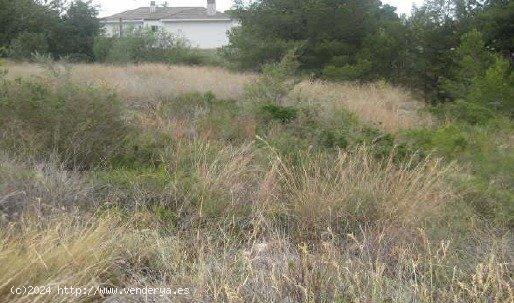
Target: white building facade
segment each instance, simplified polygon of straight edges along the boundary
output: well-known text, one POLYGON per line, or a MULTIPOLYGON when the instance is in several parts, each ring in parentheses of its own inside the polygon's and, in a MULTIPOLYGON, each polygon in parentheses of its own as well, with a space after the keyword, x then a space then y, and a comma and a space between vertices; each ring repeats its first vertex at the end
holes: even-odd
POLYGON ((124 35, 122 33, 135 29, 165 30, 189 41, 191 46, 203 49, 213 49, 221 47, 228 44, 228 31, 238 24, 227 15, 216 11, 216 4, 215 0, 207 0, 207 7, 157 7, 154 0, 150 3, 150 7, 143 7, 110 16, 102 19, 106 35, 111 36, 124 35))

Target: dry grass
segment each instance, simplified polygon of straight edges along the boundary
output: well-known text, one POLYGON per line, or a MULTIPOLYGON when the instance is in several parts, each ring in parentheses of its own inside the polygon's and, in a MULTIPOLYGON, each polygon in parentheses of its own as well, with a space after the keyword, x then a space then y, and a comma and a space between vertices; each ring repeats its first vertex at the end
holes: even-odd
MULTIPOLYGON (((221 68, 211 67, 170 66, 159 64, 148 64, 121 66, 114 66, 94 64, 80 64, 68 66, 72 79, 80 83, 95 83, 104 85, 115 89, 124 100, 131 102, 142 102, 172 98, 188 92, 212 92, 220 99, 237 99, 242 97, 245 85, 257 77, 251 74, 233 73, 221 68)), ((21 64, 8 64, 9 76, 13 78, 34 75, 40 75, 44 73, 43 69, 33 64, 23 63, 21 64)))
MULTIPOLYGON (((101 220, 94 220, 87 223, 82 215, 82 224, 75 221, 68 216, 60 216, 57 221, 47 222, 48 226, 41 230, 37 228, 38 224, 35 218, 26 218, 28 224, 21 227, 13 225, 13 230, 5 232, 0 257, 2 264, 0 271, 0 295, 2 302, 33 302, 38 298, 48 302, 68 302, 74 300, 73 296, 67 296, 57 293, 57 285, 68 286, 95 287, 113 274, 112 270, 119 266, 118 262, 122 262, 119 251, 124 247, 120 245, 127 236, 124 231, 123 227, 116 225, 114 218, 105 218, 101 220), (26 295, 22 296, 12 295, 10 287, 14 286, 52 286, 52 293, 43 295, 26 295)), ((80 301, 85 301, 88 296, 84 296, 80 301)))
MULTIPOLYGON (((243 98, 246 85, 255 81, 258 77, 254 74, 242 73, 233 73, 220 68, 205 67, 168 66, 160 64, 146 64, 126 66, 111 66, 94 64, 70 66, 72 80, 84 83, 98 83, 115 89, 126 102, 137 105, 151 105, 163 100, 167 100, 188 92, 213 92, 217 98, 238 100, 243 98)), ((429 115, 420 113, 424 106, 422 102, 416 101, 406 90, 381 83, 362 85, 346 83, 342 84, 314 81, 304 81, 296 86, 288 99, 292 102, 305 102, 311 104, 321 104, 328 112, 338 107, 344 107, 358 116, 362 120, 373 124, 384 131, 393 132, 403 129, 429 125, 431 121, 429 115)), ((35 64, 22 63, 24 64, 8 64, 9 76, 14 77, 33 75, 41 75, 44 71, 35 64)))
POLYGON ((276 172, 282 179, 282 184, 286 184, 281 196, 275 193, 270 195, 278 199, 276 203, 286 203, 287 213, 283 216, 292 216, 288 221, 298 223, 295 229, 299 236, 320 235, 329 230, 336 232, 344 232, 359 225, 371 226, 394 227, 404 229, 414 229, 421 226, 426 222, 440 218, 445 208, 455 200, 457 195, 447 182, 447 178, 455 171, 452 167, 442 165, 439 160, 429 159, 413 164, 413 160, 394 165, 392 161, 384 163, 375 159, 369 151, 363 148, 353 152, 340 152, 337 157, 328 159, 322 154, 305 155, 300 166, 293 169, 291 164, 280 163, 281 168, 276 172))
MULTIPOLYGON (((212 156, 209 145, 178 146, 169 168, 170 179, 186 156, 192 162, 193 174, 199 176, 198 188, 192 191, 170 186, 176 197, 191 197, 195 195, 203 202, 196 206, 183 204, 195 211, 199 218, 206 218, 206 204, 220 197, 230 203, 218 210, 224 217, 209 221, 189 221, 185 227, 165 232, 167 225, 149 212, 132 212, 128 218, 112 213, 95 216, 72 216, 66 214, 44 219, 29 216, 3 230, 0 251, 0 296, 4 302, 89 302, 102 299, 99 295, 66 296, 55 292, 57 285, 92 287, 101 286, 128 287, 189 287, 192 291, 190 296, 167 297, 151 296, 110 296, 128 302, 464 302, 511 302, 514 298, 509 260, 510 239, 489 235, 474 239, 486 248, 479 254, 472 252, 462 262, 457 239, 447 234, 443 240, 432 241, 427 234, 420 217, 432 220, 443 215, 440 209, 458 198, 449 194, 444 179, 449 172, 437 162, 427 161, 410 170, 392 166, 382 169, 369 159, 365 149, 355 154, 340 154, 334 168, 327 174, 322 173, 329 165, 328 159, 312 158, 303 174, 281 164, 281 160, 273 157, 270 167, 256 163, 249 153, 249 147, 224 149, 212 156), (41 296, 16 296, 9 294, 12 285, 50 285, 55 288, 52 294, 41 296), (345 219, 362 222, 362 227, 346 234, 336 231, 337 222, 345 219), (370 207, 363 212, 368 217, 354 218, 351 204, 367 199, 370 207), (242 234, 238 232, 238 217, 242 216, 251 229, 242 234), (345 213, 331 212, 332 206, 345 199, 345 213), (236 211, 252 203, 250 214, 236 211), (306 241, 307 234, 322 236, 306 241), (283 226, 284 217, 291 223, 283 226), (309 209, 300 210, 307 202, 309 209)), ((72 192, 76 190, 71 183, 66 190, 72 192)), ((56 206, 60 197, 54 196, 56 206)))
MULTIPOLYGON (((121 302, 335 302, 343 303, 399 302, 514 302, 512 268, 512 231, 490 226, 478 217, 452 181, 459 173, 458 167, 433 157, 391 158, 378 158, 371 147, 351 146, 344 150, 291 144, 292 154, 283 153, 271 143, 272 138, 255 140, 257 122, 233 109, 234 104, 215 100, 205 101, 203 95, 175 97, 188 91, 212 92, 219 98, 242 99, 246 86, 256 75, 234 74, 218 69, 147 65, 120 67, 97 65, 74 65, 69 76, 77 82, 93 82, 116 89, 125 101, 133 105, 130 122, 138 135, 129 147, 134 166, 95 167, 92 171, 72 171, 49 159, 30 160, 19 155, 0 155, 0 302, 97 302, 117 299, 121 302), (189 296, 102 296, 97 293, 78 296, 69 296, 56 293, 57 285, 94 288, 98 286, 190 288, 189 296), (34 296, 12 295, 11 286, 53 286, 52 294, 34 296), (144 162, 148 153, 159 158, 157 164, 144 162), (138 140, 151 142, 140 145, 138 140)), ((364 120, 390 132, 431 122, 418 114, 421 105, 400 89, 381 84, 363 85, 303 82, 294 89, 286 102, 304 102, 320 105, 325 115, 344 106, 364 120)), ((28 64, 10 66, 10 77, 43 74, 43 70, 28 64)))
POLYGON ((395 132, 401 129, 406 129, 421 126, 425 126, 431 124, 431 120, 429 116, 421 112, 424 107, 423 103, 415 100, 411 94, 400 88, 381 83, 368 84, 362 85, 346 83, 339 84, 335 83, 316 81, 305 81, 296 86, 290 97, 295 101, 304 102, 311 104, 320 104, 328 110, 340 107, 344 107, 355 114, 362 120, 373 124, 378 128, 388 132, 395 132))
MULTIPOLYGON (((329 240, 314 249, 304 245, 295 246, 287 239, 276 234, 263 242, 245 243, 213 240, 214 233, 207 233, 196 237, 192 235, 170 236, 161 235, 156 232, 136 228, 134 224, 120 224, 120 218, 109 216, 83 224, 72 224, 66 217, 41 230, 22 229, 15 239, 5 239, 0 256, 5 263, 0 270, 0 292, 3 302, 76 302, 89 302, 102 299, 100 295, 83 295, 79 297, 57 294, 57 285, 78 285, 95 289, 97 285, 112 286, 190 288, 192 295, 170 297, 150 296, 109 296, 127 302, 376 302, 512 302, 513 295, 508 266, 501 259, 506 248, 505 243, 498 242, 485 256, 483 260, 469 269, 452 266, 451 254, 452 246, 449 242, 434 243, 426 242, 419 247, 405 243, 396 245, 394 253, 396 260, 393 268, 388 260, 387 231, 375 233, 369 231, 347 236, 345 247, 341 248, 338 243, 329 240), (54 293, 42 296, 14 296, 9 293, 9 285, 52 285, 54 293), (390 275, 392 269, 396 274, 390 275)), ((147 218, 143 213, 139 220, 147 218)), ((423 231, 417 234, 423 239, 423 231)))

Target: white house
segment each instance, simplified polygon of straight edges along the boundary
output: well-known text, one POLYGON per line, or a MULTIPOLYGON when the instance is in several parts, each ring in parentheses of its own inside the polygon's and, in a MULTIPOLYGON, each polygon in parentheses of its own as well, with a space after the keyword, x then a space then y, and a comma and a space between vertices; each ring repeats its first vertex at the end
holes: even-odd
POLYGON ((148 28, 152 30, 162 29, 189 40, 191 46, 206 49, 211 49, 220 47, 228 44, 228 37, 227 32, 237 23, 226 14, 216 11, 216 0, 207 0, 207 7, 160 7, 156 6, 155 1, 151 1, 150 7, 142 7, 132 10, 127 11, 103 18, 101 21, 104 26, 106 35, 111 36, 122 34, 124 30, 148 28))

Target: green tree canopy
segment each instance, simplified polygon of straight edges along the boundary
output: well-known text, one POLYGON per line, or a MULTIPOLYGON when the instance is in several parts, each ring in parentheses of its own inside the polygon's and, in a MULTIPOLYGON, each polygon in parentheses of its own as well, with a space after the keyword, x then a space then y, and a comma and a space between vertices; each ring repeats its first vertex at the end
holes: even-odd
POLYGON ((97 10, 90 0, 75 0, 68 4, 58 0, 47 1, 39 0, 0 0, 0 46, 5 49, 10 48, 10 53, 25 57, 32 51, 42 51, 51 53, 56 58, 67 55, 80 54, 91 58, 94 37, 100 33, 101 26, 97 17, 97 10))
POLYGON ((400 21, 393 8, 375 0, 309 0, 305 1, 287 0, 261 0, 246 6, 239 2, 232 14, 241 21, 241 27, 233 30, 230 36, 231 45, 226 49, 227 53, 244 68, 252 68, 261 66, 266 63, 279 61, 289 48, 296 46, 300 46, 298 55, 303 69, 320 72, 326 65, 355 63, 358 59, 357 54, 371 36, 379 34, 380 30, 400 21))

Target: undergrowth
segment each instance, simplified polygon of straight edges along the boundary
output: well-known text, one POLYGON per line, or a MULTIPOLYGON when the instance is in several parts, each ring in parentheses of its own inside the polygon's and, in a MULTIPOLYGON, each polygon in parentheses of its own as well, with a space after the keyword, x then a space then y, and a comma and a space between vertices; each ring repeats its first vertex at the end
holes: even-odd
MULTIPOLYGON (((288 97, 293 89, 272 66, 263 81, 252 83, 241 100, 223 99, 210 92, 163 96, 144 109, 125 107, 115 92, 102 87, 80 85, 60 75, 13 80, 2 79, 0 99, 0 208, 1 216, 0 273, 0 297, 10 302, 32 302, 36 297, 11 295, 10 286, 31 285, 63 285, 123 287, 166 286, 190 287, 191 293, 176 300, 203 302, 507 302, 513 301, 511 266, 512 252, 512 163, 511 120, 497 116, 482 123, 455 118, 431 126, 390 134, 342 107, 327 108, 317 103, 297 102, 288 97), (266 86, 275 81, 276 87, 266 91, 266 86)), ((63 296, 52 294, 36 298, 46 302, 89 302, 103 299, 99 295, 63 296)), ((150 298, 117 295, 111 299, 144 301, 150 298)), ((171 298, 155 296, 149 299, 165 302, 171 298)))

